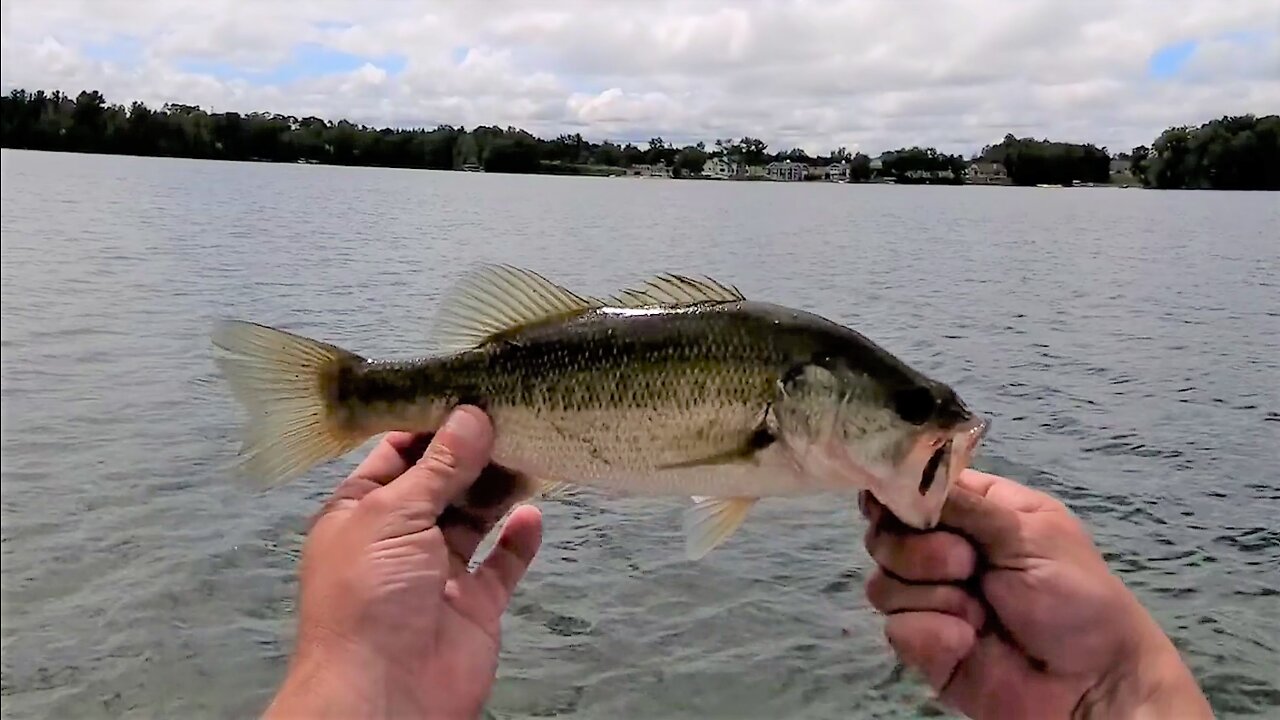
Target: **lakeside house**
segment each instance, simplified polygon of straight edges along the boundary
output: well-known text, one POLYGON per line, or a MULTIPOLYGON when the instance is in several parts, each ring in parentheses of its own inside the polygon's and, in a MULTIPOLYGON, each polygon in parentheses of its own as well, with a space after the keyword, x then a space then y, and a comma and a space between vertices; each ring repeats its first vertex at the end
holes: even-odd
POLYGON ((713 179, 731 179, 745 174, 745 170, 744 166, 729 160, 723 157, 712 157, 707 160, 703 167, 702 176, 713 179))
POLYGON ((804 163, 793 162, 789 160, 779 162, 777 161, 768 164, 765 168, 765 174, 770 180, 781 181, 802 181, 807 178, 809 166, 804 163))
POLYGON ((966 182, 974 184, 1004 185, 1011 183, 1004 167, 1000 162, 974 161, 966 169, 965 174, 966 182))
POLYGON ((905 177, 914 180, 930 180, 934 179, 945 180, 952 180, 956 177, 952 170, 948 169, 936 170, 919 170, 913 169, 901 174, 905 177))
POLYGON ((848 182, 850 178, 850 164, 846 161, 842 161, 834 163, 825 167, 825 179, 831 182, 848 182))
POLYGON ((657 163, 655 164, 638 164, 630 166, 627 171, 627 176, 639 177, 672 178, 671 169, 664 163, 657 163))

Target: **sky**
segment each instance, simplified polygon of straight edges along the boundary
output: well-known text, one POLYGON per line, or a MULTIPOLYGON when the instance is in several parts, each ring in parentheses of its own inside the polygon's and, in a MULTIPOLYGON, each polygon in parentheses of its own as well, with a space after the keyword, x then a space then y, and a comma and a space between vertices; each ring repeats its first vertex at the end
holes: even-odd
POLYGON ((1008 133, 1099 144, 1116 152, 1150 142, 1169 125, 1196 124, 1227 114, 1280 114, 1280 0, 684 0, 413 2, 398 0, 2 0, 0 87, 68 91, 99 89, 111 103, 192 103, 213 111, 265 111, 400 127, 515 125, 545 137, 577 132, 589 139, 644 143, 654 135, 679 144, 751 135, 778 149, 797 147, 821 154, 840 146, 870 154, 916 144, 968 155, 1008 133))

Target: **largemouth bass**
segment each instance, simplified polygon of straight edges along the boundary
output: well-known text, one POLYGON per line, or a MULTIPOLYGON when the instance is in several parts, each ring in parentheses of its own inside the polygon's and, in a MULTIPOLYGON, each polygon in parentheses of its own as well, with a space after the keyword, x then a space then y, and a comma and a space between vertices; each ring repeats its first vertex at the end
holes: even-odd
POLYGON ((496 431, 492 459, 515 479, 502 494, 521 502, 577 485, 633 495, 676 495, 692 498, 684 519, 687 557, 700 558, 734 533, 760 498, 820 494, 850 497, 865 488, 913 528, 933 528, 955 477, 969 462, 988 425, 947 385, 921 374, 852 329, 807 312, 748 299, 735 288, 709 278, 661 275, 605 299, 581 295, 523 268, 487 264, 464 279, 444 299, 434 328, 439 354, 403 361, 368 359, 342 348, 255 323, 223 320, 214 331, 214 344, 231 354, 217 360, 236 398, 248 412, 242 468, 268 486, 286 482, 388 430, 434 433, 453 406, 473 403, 488 412, 496 431))

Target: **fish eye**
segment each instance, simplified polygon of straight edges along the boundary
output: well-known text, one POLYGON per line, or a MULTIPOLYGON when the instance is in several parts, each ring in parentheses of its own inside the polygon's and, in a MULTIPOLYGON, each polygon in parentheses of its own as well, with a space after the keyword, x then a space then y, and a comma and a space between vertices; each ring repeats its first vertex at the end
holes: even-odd
POLYGON ((903 420, 914 425, 922 425, 932 416, 936 407, 936 400, 929 388, 918 385, 899 389, 893 393, 893 400, 894 410, 903 420))

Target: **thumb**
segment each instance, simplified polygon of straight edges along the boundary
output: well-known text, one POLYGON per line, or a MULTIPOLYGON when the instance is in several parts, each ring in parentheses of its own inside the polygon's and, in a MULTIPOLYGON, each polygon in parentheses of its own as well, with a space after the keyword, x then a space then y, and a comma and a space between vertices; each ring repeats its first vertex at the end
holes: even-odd
POLYGON ((962 483, 957 483, 952 489, 942 510, 939 524, 955 530, 966 537, 977 546, 992 564, 1000 565, 1000 558, 1018 554, 1022 545, 1022 514, 1013 508, 999 502, 980 490, 971 488, 962 483))
POLYGON ((476 407, 460 406, 453 410, 436 434, 420 459, 410 468, 386 485, 370 493, 370 499, 377 495, 377 505, 386 505, 405 511, 417 522, 434 523, 439 514, 474 481, 487 464, 493 441, 492 426, 487 416, 476 407))

